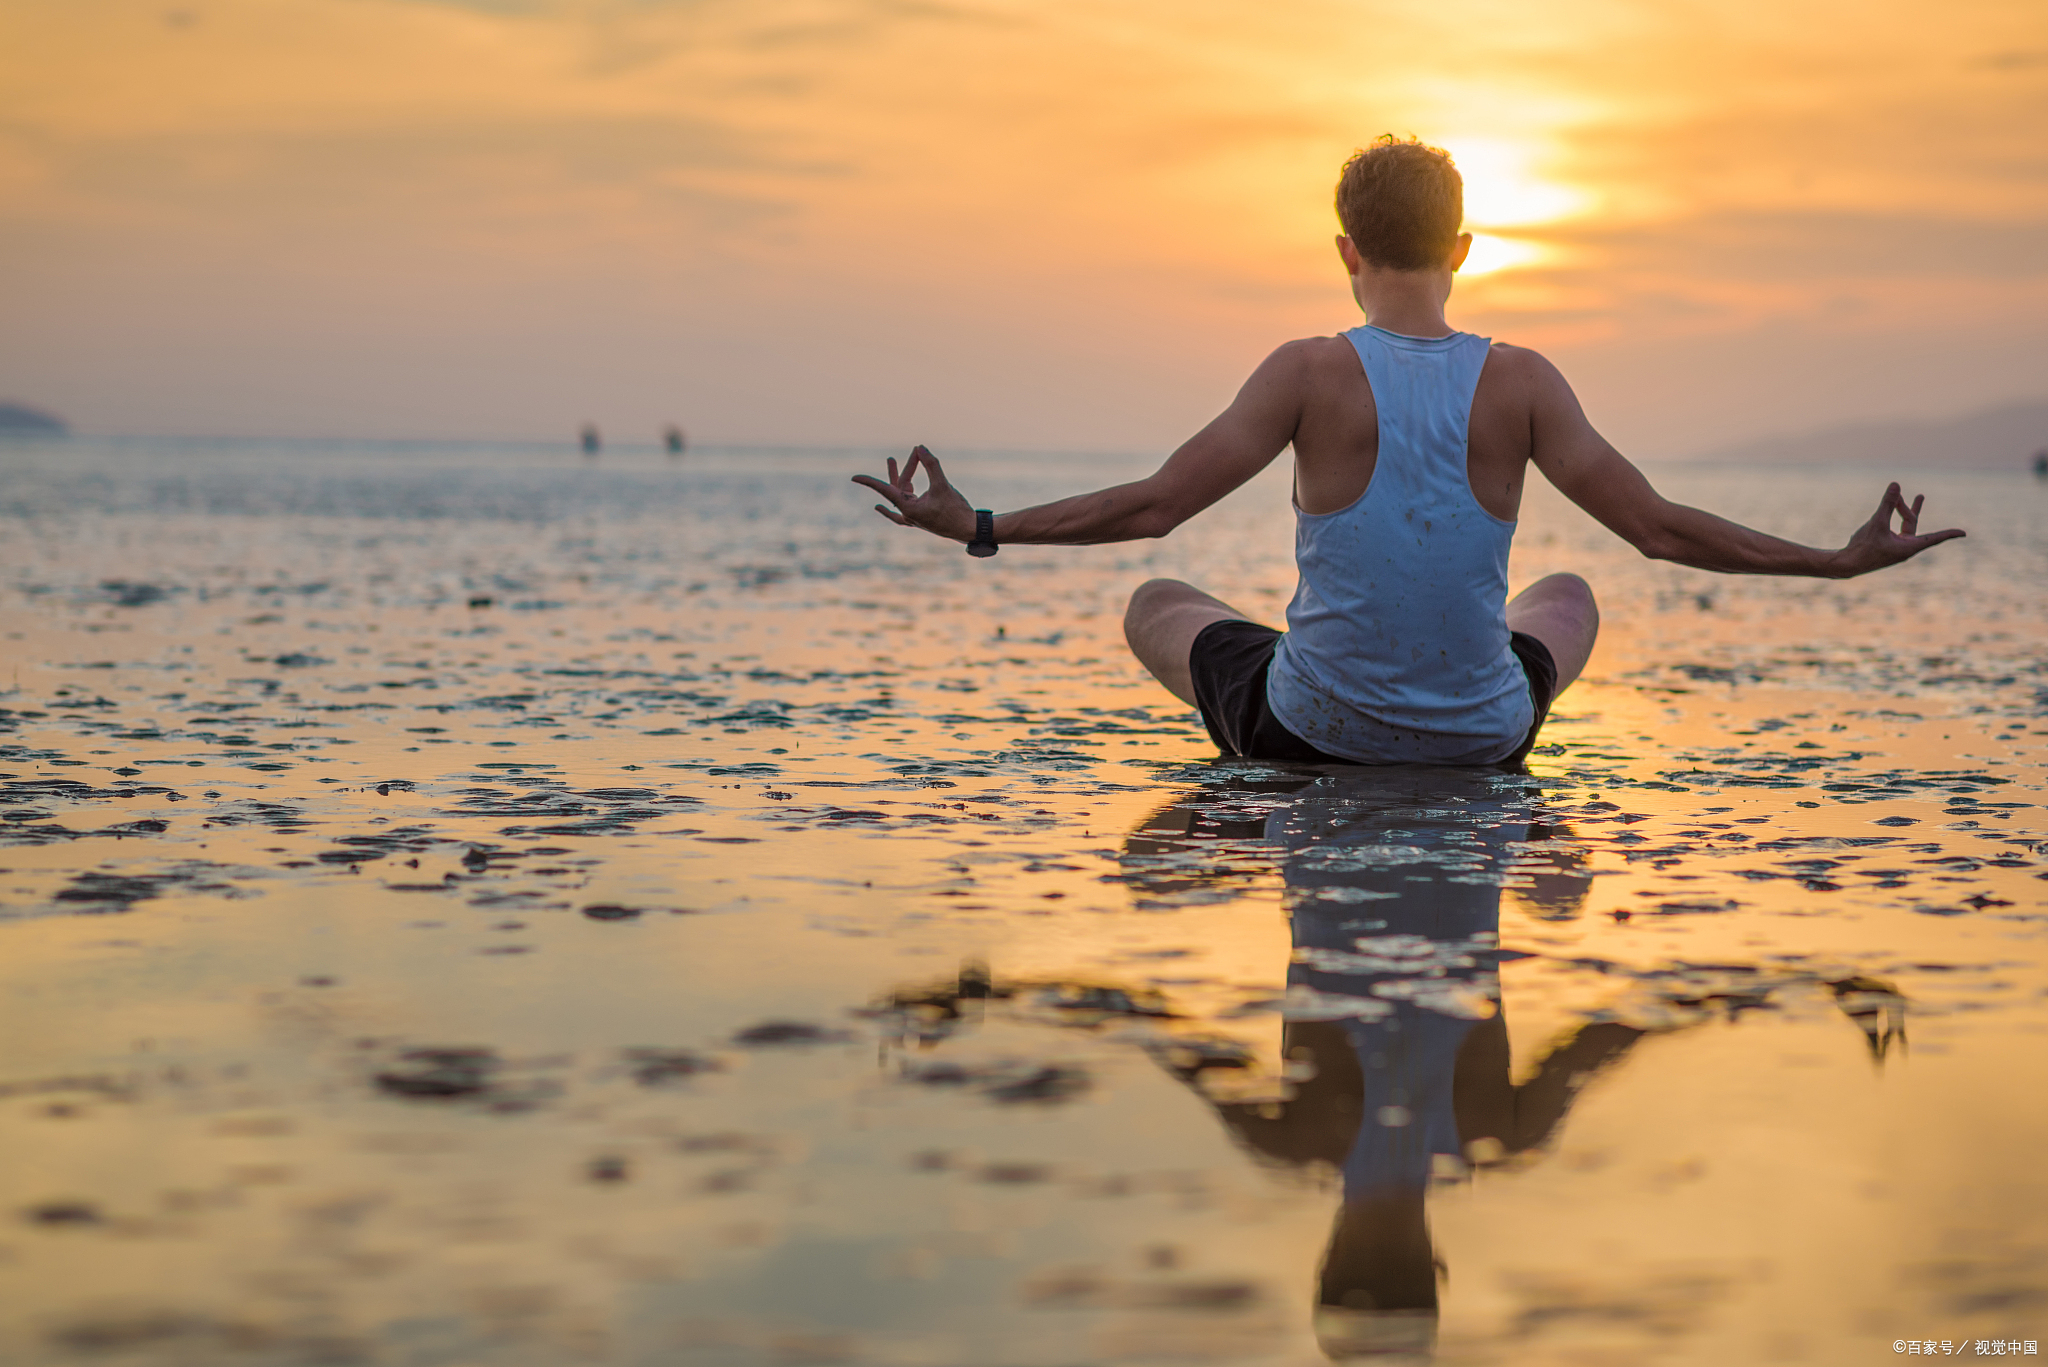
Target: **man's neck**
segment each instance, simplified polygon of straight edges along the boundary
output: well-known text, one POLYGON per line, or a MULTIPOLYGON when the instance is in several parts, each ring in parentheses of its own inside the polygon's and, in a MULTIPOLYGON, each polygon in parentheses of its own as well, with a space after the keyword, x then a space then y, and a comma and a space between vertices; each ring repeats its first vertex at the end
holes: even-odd
POLYGON ((1354 296, 1372 326, 1403 335, 1430 338, 1449 336, 1453 331, 1446 321, 1444 307, 1451 290, 1452 272, 1448 269, 1401 271, 1366 266, 1352 278, 1354 296))

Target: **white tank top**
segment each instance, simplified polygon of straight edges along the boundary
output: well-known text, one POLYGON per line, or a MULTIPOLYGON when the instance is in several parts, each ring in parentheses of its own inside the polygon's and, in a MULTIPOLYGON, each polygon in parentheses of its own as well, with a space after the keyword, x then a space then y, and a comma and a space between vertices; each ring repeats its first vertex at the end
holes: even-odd
POLYGON ((1513 754, 1535 719, 1525 673, 1512 653, 1505 615, 1508 553, 1515 526, 1483 510, 1470 489, 1467 467, 1468 416, 1491 339, 1458 332, 1444 338, 1414 338, 1367 325, 1346 333, 1361 360, 1378 411, 1379 453, 1367 490, 1337 513, 1307 514, 1296 507, 1299 584, 1267 679, 1268 701, 1275 716, 1294 734, 1330 755, 1365 763, 1489 764, 1513 754))

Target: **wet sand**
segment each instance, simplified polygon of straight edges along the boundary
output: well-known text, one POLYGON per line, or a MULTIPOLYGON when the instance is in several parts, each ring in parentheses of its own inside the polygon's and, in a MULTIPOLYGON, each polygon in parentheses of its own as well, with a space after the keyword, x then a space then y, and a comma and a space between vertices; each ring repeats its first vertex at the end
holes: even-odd
MULTIPOLYGON (((1929 476, 1930 518, 1972 535, 1897 571, 1847 583, 1724 579, 1645 562, 1546 491, 1531 489, 1512 580, 1570 568, 1595 583, 1607 623, 1589 675, 1561 699, 1525 776, 1309 770, 1214 760, 1197 723, 1122 651, 1121 600, 1146 576, 1180 575, 1274 622, 1291 587, 1285 474, 1268 475, 1163 543, 969 558, 881 523, 844 476, 879 459, 799 453, 560 453, 503 449, 95 445, 0 451, 0 870, 0 1361, 27 1363, 1317 1363, 1337 1343, 1434 1343, 1442 1363, 1864 1363, 1899 1341, 2040 1340, 2048 1328, 2044 1068, 2048 1061, 2048 486, 2022 474, 1929 476)), ((1667 471, 1666 492, 1794 537, 1835 542, 1873 507, 1885 476, 1852 471, 1667 471)), ((1012 507, 1143 468, 1119 457, 949 458, 977 502, 1012 507)))

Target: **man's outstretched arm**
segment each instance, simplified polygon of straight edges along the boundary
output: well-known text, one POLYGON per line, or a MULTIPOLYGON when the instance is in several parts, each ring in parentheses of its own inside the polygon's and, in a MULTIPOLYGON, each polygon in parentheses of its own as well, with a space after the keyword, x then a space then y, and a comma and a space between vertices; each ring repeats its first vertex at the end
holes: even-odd
MULTIPOLYGON (((1182 446, 1155 473, 1144 479, 997 516, 994 537, 999 544, 1098 544, 1162 536, 1250 480, 1291 443, 1301 415, 1304 367, 1298 344, 1291 343, 1274 352, 1250 377, 1228 409, 1182 446)), ((888 500, 876 510, 893 521, 965 543, 974 539, 975 518, 972 504, 950 485, 937 459, 921 445, 901 467, 890 458, 887 480, 860 474, 852 479, 888 500), (912 478, 922 466, 930 484, 919 494, 912 478)))
POLYGON ((1899 563, 1938 543, 1966 535, 1960 528, 1920 534, 1917 526, 1923 498, 1906 500, 1896 482, 1887 488, 1875 513, 1837 550, 1808 547, 1762 533, 1704 511, 1670 502, 1657 493, 1643 474, 1594 430, 1562 375, 1541 356, 1524 352, 1531 407, 1534 463, 1561 492, 1646 556, 1717 572, 1847 578, 1899 563))

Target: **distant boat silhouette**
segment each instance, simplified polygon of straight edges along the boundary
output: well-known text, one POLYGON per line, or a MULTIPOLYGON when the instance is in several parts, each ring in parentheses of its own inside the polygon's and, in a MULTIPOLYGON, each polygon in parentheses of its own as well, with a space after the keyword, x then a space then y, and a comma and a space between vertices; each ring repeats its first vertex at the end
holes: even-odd
POLYGON ((68 427, 62 420, 51 414, 25 405, 13 403, 0 403, 0 437, 42 438, 63 437, 68 435, 68 427))
POLYGON ((673 455, 679 455, 685 452, 687 445, 685 434, 681 428, 672 424, 664 428, 663 439, 666 450, 673 455))
POLYGON ((2042 478, 2048 478, 2048 449, 2043 449, 2034 456, 2032 468, 2035 475, 2042 478))
POLYGON ((596 455, 601 449, 601 439, 599 431, 595 424, 586 423, 581 429, 580 438, 581 449, 587 455, 596 455))

